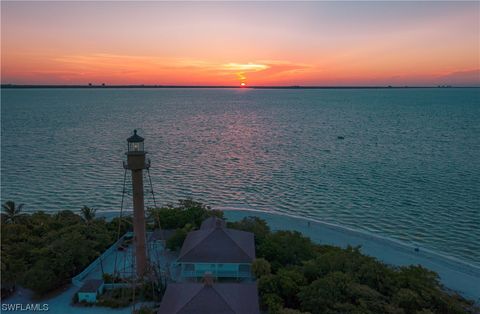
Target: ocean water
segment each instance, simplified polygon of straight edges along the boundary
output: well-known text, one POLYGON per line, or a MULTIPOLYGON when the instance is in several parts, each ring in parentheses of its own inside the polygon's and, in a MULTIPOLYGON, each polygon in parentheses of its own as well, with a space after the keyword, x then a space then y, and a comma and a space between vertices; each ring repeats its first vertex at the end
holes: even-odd
MULTIPOLYGON (((145 138, 145 146, 152 164, 150 172, 157 204, 165 204, 189 196, 218 208, 246 208, 274 211, 308 217, 402 241, 480 266, 480 89, 433 89, 324 89, 320 90, 216 89, 2 89, 1 94, 1 199, 25 203, 25 209, 53 211, 64 209, 79 210, 83 204, 106 212, 120 209, 124 172, 121 162, 125 159, 126 139, 136 127, 145 138)), ((128 187, 125 206, 131 209, 131 191, 128 187)), ((153 199, 148 195, 146 205, 153 206, 153 199)))

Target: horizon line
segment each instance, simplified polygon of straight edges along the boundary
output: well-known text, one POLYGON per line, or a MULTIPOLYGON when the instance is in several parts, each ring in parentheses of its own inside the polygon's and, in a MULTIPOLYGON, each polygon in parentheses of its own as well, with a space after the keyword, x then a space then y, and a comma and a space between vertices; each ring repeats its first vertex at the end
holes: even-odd
POLYGON ((62 88, 113 88, 220 88, 251 89, 381 89, 418 88, 479 88, 480 85, 467 85, 463 86, 443 85, 421 85, 417 86, 413 85, 362 85, 255 85, 249 86, 227 85, 177 85, 143 84, 117 84, 113 85, 101 84, 96 85, 92 84, 80 85, 82 84, 74 84, 70 85, 66 84, 1 84, 0 88, 62 88))

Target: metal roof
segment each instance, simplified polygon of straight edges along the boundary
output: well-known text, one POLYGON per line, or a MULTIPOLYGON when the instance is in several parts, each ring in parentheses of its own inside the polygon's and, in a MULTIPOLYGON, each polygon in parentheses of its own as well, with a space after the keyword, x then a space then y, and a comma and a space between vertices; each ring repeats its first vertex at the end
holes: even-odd
POLYGON ((191 232, 187 236, 184 242, 179 255, 178 262, 235 263, 252 263, 255 258, 255 253, 254 234, 249 232, 220 227, 217 228, 203 229, 191 232))
POLYGON ((144 140, 144 138, 138 135, 137 136, 137 131, 135 128, 133 135, 127 139, 127 142, 143 142, 144 140))
POLYGON ((215 283, 212 285, 200 283, 172 283, 168 285, 160 307, 158 313, 165 314, 185 314, 189 313, 202 314, 220 313, 225 314, 259 314, 259 303, 256 283, 215 283))

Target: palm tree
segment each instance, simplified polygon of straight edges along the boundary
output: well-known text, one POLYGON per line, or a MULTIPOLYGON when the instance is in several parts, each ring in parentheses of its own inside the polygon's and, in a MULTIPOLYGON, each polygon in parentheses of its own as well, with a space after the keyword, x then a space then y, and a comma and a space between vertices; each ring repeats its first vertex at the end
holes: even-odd
POLYGON ((16 223, 20 217, 24 216, 24 213, 22 213, 22 209, 24 205, 25 204, 20 204, 16 206, 14 201, 6 201, 2 206, 2 214, 4 217, 4 222, 7 223, 16 223))
POLYGON ((83 206, 83 207, 81 210, 82 216, 83 214, 83 218, 87 223, 87 224, 91 222, 95 217, 96 210, 92 208, 86 207, 88 206, 83 206))

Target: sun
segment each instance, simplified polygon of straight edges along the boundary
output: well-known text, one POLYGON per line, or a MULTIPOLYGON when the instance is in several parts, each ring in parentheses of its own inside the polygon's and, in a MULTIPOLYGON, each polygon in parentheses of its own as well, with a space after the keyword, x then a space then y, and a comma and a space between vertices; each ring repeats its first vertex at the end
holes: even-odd
POLYGON ((244 87, 245 85, 246 87, 246 83, 245 82, 241 82, 240 86, 244 87))

